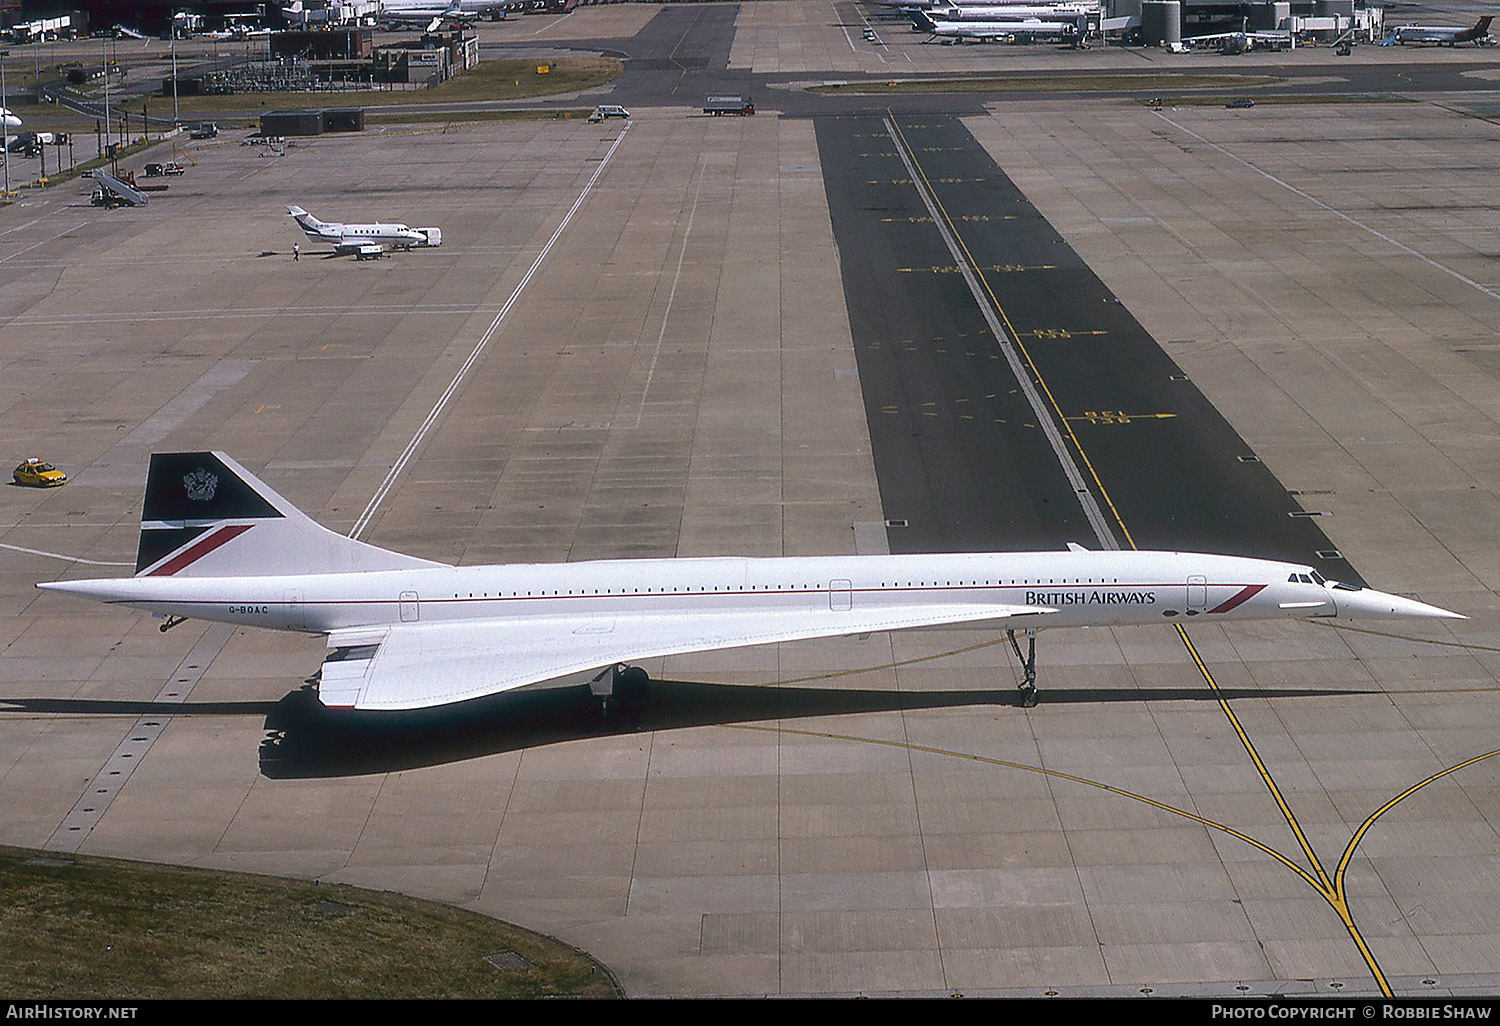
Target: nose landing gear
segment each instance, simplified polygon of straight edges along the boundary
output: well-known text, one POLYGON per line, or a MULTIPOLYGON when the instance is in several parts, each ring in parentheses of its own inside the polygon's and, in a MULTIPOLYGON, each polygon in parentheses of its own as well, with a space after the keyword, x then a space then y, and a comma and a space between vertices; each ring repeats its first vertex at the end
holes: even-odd
POLYGON ((1023 708, 1033 708, 1039 699, 1036 684, 1036 655, 1035 650, 1036 628, 1029 628, 1024 631, 1027 642, 1027 652, 1023 655, 1015 630, 1007 630, 1007 635, 1024 672, 1024 680, 1019 686, 1023 708))

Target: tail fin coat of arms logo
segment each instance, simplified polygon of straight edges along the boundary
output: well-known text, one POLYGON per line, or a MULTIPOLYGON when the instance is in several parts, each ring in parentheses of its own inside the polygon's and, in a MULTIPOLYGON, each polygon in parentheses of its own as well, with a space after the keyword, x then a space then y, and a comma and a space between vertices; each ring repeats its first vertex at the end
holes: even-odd
POLYGON ((182 478, 189 500, 204 501, 213 499, 219 479, 215 475, 200 467, 191 473, 186 475, 182 478))

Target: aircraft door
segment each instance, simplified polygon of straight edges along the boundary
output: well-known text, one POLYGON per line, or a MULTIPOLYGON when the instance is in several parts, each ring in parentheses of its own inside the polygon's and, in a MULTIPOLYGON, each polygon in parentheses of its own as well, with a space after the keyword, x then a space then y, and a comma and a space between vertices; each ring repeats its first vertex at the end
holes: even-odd
POLYGON ((1195 615, 1205 611, 1207 606, 1207 586, 1206 577, 1199 575, 1190 575, 1187 580, 1186 587, 1186 610, 1188 615, 1195 615))
POLYGON ((848 611, 852 609, 852 584, 850 580, 844 579, 831 580, 829 587, 829 602, 831 611, 848 611))
POLYGON ((420 619, 419 597, 417 591, 402 591, 399 597, 399 614, 402 622, 416 622, 420 619))

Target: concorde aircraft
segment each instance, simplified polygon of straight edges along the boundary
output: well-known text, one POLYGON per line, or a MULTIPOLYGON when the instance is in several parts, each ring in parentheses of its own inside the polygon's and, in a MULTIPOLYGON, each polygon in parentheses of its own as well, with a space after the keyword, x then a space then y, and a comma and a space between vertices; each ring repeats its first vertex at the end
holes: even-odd
POLYGON ((1452 46, 1464 42, 1473 42, 1480 46, 1492 45, 1494 41, 1489 37, 1489 29, 1493 19, 1492 15, 1479 18, 1473 27, 1407 25, 1392 27, 1381 45, 1413 43, 1439 44, 1452 46))
POLYGON ((305 234, 316 243, 332 244, 335 255, 377 256, 387 249, 404 249, 441 245, 441 231, 437 228, 413 229, 402 223, 383 223, 349 224, 321 221, 299 206, 291 205, 287 210, 305 234))
POLYGON ((435 707, 598 671, 590 686, 603 698, 645 679, 633 661, 683 653, 939 625, 986 623, 1007 631, 1024 673, 1022 704, 1035 703, 1035 629, 1056 626, 1101 626, 1300 617, 1458 618, 1462 615, 1404 597, 1326 580, 1306 565, 1223 555, 1143 551, 1091 551, 1072 544, 1067 551, 962 554, 641 559, 458 567, 390 551, 337 534, 316 523, 222 451, 153 454, 148 471, 135 576, 124 578, 45 582, 36 586, 166 616, 162 631, 188 618, 327 635, 329 650, 321 670, 320 701, 330 707, 394 711, 435 707), (1016 632, 1029 642, 1024 656, 1016 632))

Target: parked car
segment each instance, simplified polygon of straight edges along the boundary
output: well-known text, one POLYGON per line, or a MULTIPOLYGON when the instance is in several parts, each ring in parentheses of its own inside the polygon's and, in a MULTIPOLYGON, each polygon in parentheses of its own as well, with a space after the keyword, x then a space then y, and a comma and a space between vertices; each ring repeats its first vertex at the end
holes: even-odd
POLYGON ((16 484, 43 487, 59 486, 67 482, 67 475, 51 464, 34 457, 25 460, 14 469, 13 477, 16 484))

